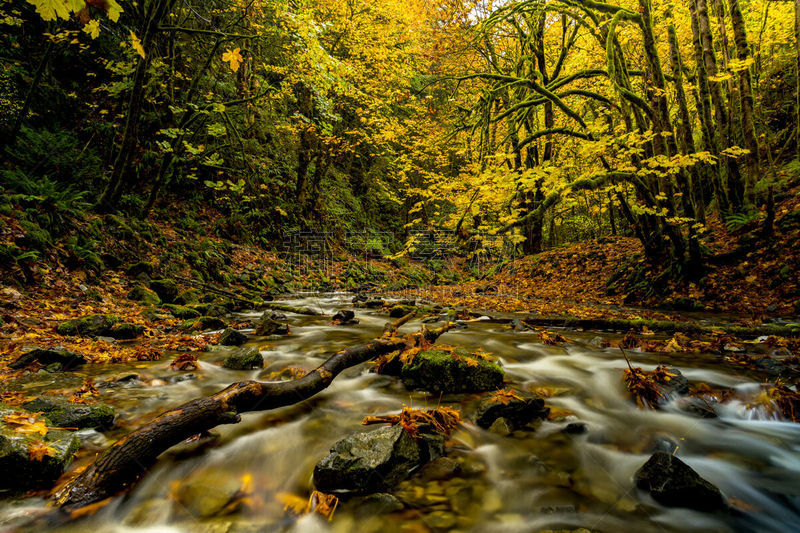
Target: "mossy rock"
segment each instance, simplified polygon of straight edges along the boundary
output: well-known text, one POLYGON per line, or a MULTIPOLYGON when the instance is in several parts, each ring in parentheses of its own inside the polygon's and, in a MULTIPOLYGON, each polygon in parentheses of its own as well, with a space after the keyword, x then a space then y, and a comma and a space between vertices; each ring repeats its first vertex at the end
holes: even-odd
POLYGON ((503 392, 496 394, 490 394, 481 399, 477 407, 476 420, 477 424, 485 429, 489 429, 499 419, 504 419, 511 429, 518 429, 535 420, 546 418, 549 414, 549 408, 545 407, 544 399, 540 396, 526 391, 516 389, 507 394, 503 392))
POLYGON ((140 336, 144 333, 144 326, 138 324, 126 323, 119 323, 112 326, 105 335, 119 340, 127 340, 134 339, 140 336))
POLYGON ((91 315, 84 317, 63 322, 57 326, 57 332, 62 335, 69 335, 100 336, 108 334, 114 326, 120 322, 120 317, 110 314, 103 314, 101 315, 91 315))
POLYGON ((175 281, 166 279, 159 279, 150 281, 150 289, 156 292, 163 302, 168 303, 173 303, 179 294, 180 292, 178 286, 175 281))
POLYGON ((202 316, 200 317, 187 320, 180 325, 180 329, 188 331, 194 330, 195 331, 223 329, 226 325, 225 321, 217 317, 202 316))
POLYGON ((49 368, 56 368, 56 364, 60 370, 68 370, 76 367, 85 364, 86 360, 84 356, 59 347, 58 348, 38 349, 34 349, 23 354, 15 361, 8 366, 14 369, 19 369, 24 368, 36 362, 49 368))
POLYGON ((161 299, 156 292, 146 287, 138 285, 129 292, 127 296, 128 299, 141 302, 145 305, 158 306, 162 303, 161 299))
POLYGON ((246 347, 234 351, 223 361, 222 366, 229 369, 236 370, 248 370, 262 368, 264 363, 263 357, 259 351, 253 347, 246 347))
POLYGON ((47 488, 65 472, 80 444, 78 437, 73 433, 64 429, 48 428, 46 435, 27 435, 15 431, 13 426, 2 421, 7 416, 17 411, 0 403, 0 470, 3 474, 0 478, 0 490, 19 492, 32 489, 47 488), (32 457, 31 450, 42 448, 47 445, 47 453, 40 458, 32 457))
POLYGON ((151 277, 155 269, 153 264, 145 261, 140 261, 128 267, 126 270, 127 275, 134 277, 141 276, 139 275, 144 274, 151 277))
POLYGON ((170 304, 165 304, 161 307, 168 311, 176 318, 187 320, 189 319, 198 318, 202 316, 200 312, 195 309, 178 305, 170 304))
POLYGON ((227 328, 220 337, 219 344, 223 346, 240 346, 245 343, 248 339, 247 335, 237 330, 231 328, 227 328))
POLYGON ((403 317, 412 312, 416 310, 416 307, 412 306, 404 305, 394 305, 390 310, 388 315, 392 318, 399 318, 403 317))
POLYGON ((104 404, 97 404, 93 405, 87 404, 72 403, 65 399, 42 397, 22 404, 24 408, 31 412, 41 413, 53 426, 70 429, 84 429, 88 428, 102 430, 107 430, 112 428, 114 424, 115 413, 112 407, 104 404))
POLYGON ((401 371, 401 377, 404 384, 410 389, 450 393, 479 392, 497 390, 503 387, 504 371, 497 363, 472 356, 467 350, 458 350, 454 353, 438 350, 427 350, 416 355, 411 363, 404 365, 401 371))
POLYGON ((182 292, 175 298, 174 302, 175 304, 185 306, 200 303, 201 294, 198 290, 194 289, 189 289, 182 292))

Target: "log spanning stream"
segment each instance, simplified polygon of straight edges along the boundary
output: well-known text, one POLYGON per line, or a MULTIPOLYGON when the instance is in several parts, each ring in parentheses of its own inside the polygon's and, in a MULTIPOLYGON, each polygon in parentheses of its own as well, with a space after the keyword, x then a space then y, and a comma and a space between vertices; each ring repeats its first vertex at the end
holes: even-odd
MULTIPOLYGON (((800 525, 800 425, 778 420, 746 402, 760 388, 756 376, 720 364, 718 355, 629 353, 633 363, 649 371, 662 362, 678 368, 691 382, 735 389, 737 399, 716 407, 718 418, 703 418, 684 412, 673 403, 658 411, 640 410, 627 394, 621 376, 627 365, 618 350, 592 347, 589 339, 607 333, 560 331, 571 341, 563 346, 544 346, 534 331, 519 332, 490 321, 475 321, 443 335, 438 342, 474 350, 479 348, 498 356, 510 385, 547 392, 552 419, 508 435, 487 431, 469 421, 476 394, 434 396, 407 391, 398 379, 371 373, 369 365, 359 365, 340 374, 329 388, 303 403, 261 413, 244 414, 242 422, 212 430, 217 437, 184 443, 165 453, 127 496, 117 498, 92 516, 57 527, 58 532, 194 532, 317 531, 379 533, 426 531, 522 532, 548 530, 636 532, 663 531, 792 531, 800 525), (448 444, 447 456, 460 464, 460 471, 445 475, 412 476, 390 491, 394 498, 342 499, 331 522, 315 514, 297 517, 283 509, 290 502, 309 498, 313 467, 337 440, 366 428, 359 423, 364 416, 397 412, 404 404, 419 407, 445 405, 461 409, 466 419, 448 444), (657 449, 674 453, 722 491, 739 511, 713 514, 663 507, 635 488, 632 475, 657 449), (585 433, 572 434, 562 431, 569 423, 585 423, 585 433)), ((327 317, 290 315, 291 335, 276 340, 252 337, 248 344, 259 348, 266 362, 263 371, 233 371, 218 366, 227 354, 226 347, 203 353, 193 379, 169 369, 170 358, 133 365, 85 366, 77 373, 31 375, 20 386, 32 396, 49 389, 81 385, 87 373, 97 381, 119 379, 116 387, 101 389, 100 400, 115 407, 126 426, 102 435, 91 430, 80 432, 85 447, 99 451, 129 430, 167 409, 245 379, 262 379, 289 367, 313 369, 339 349, 378 337, 387 319, 380 311, 356 309, 357 325, 331 326, 327 322, 337 309, 350 308, 351 294, 297 299, 289 303, 320 309, 327 317)), ((46 502, 38 497, 0 502, 0 530, 43 509, 46 502)), ((419 319, 406 323, 401 332, 417 331, 419 319)), ((73 468, 89 463, 92 453, 73 462, 73 468)))

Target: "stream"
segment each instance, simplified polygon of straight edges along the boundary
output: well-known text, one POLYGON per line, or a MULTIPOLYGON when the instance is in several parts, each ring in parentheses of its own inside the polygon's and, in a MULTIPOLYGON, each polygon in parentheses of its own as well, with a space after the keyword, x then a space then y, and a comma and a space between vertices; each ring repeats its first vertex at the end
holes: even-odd
MULTIPOLYGON (((627 364, 616 349, 595 349, 589 342, 594 336, 617 337, 609 333, 559 331, 572 342, 562 346, 543 346, 535 331, 513 332, 507 325, 477 320, 443 335, 437 342, 473 350, 480 348, 498 357, 506 372, 506 382, 528 390, 546 390, 554 419, 504 437, 469 422, 477 394, 433 396, 407 391, 398 379, 371 373, 369 364, 352 368, 337 377, 329 388, 307 402, 267 412, 246 414, 240 424, 215 428, 216 437, 184 443, 165 453, 128 496, 116 499, 93 516, 55 529, 64 532, 253 532, 257 531, 390 533, 433 531, 522 532, 548 530, 630 532, 739 531, 800 531, 800 425, 777 420, 737 399, 716 408, 719 418, 705 419, 687 414, 671 404, 661 411, 641 410, 628 395, 621 377, 627 364), (336 440, 366 428, 360 424, 364 416, 398 412, 404 404, 417 408, 447 405, 461 409, 466 421, 449 442, 447 456, 461 463, 461 473, 447 480, 410 477, 391 492, 403 505, 402 509, 354 498, 342 498, 331 523, 314 513, 297 518, 283 509, 289 494, 308 499, 313 468, 336 440), (718 487, 740 511, 727 514, 710 514, 661 506, 633 486, 633 476, 655 450, 674 451, 677 456, 718 487), (584 422, 588 431, 576 435, 562 432, 569 422, 584 422), (236 509, 219 509, 237 491, 244 495, 236 509)), ((279 340, 251 338, 248 344, 259 347, 266 361, 263 371, 231 371, 218 366, 229 349, 218 347, 201 354, 196 378, 175 382, 169 358, 135 365, 86 365, 79 373, 50 374, 40 372, 19 385, 31 396, 58 385, 59 389, 81 384, 88 375, 97 381, 134 372, 146 377, 101 390, 99 400, 114 406, 125 425, 106 434, 82 431, 83 444, 95 452, 159 412, 243 379, 263 379, 288 367, 314 368, 339 349, 378 337, 388 319, 380 310, 356 309, 357 324, 331 327, 327 322, 337 309, 352 308, 352 295, 336 294, 287 300, 290 304, 321 309, 328 317, 289 315, 292 334, 279 340)), ((665 362, 679 369, 691 382, 736 389, 745 395, 759 388, 755 377, 719 364, 719 356, 708 354, 652 354, 630 351, 633 364, 648 371, 665 362)), ((0 502, 0 529, 44 507, 42 498, 0 502)), ((76 459, 72 468, 88 463, 94 452, 76 459)), ((417 331, 421 323, 414 319, 400 331, 417 331)), ((239 314, 239 318, 257 318, 261 312, 239 314)))

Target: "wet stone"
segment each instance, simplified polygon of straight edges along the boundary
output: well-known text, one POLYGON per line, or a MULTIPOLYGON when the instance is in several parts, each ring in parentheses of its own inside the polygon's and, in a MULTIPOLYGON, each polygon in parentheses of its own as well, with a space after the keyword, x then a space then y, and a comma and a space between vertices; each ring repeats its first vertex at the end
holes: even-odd
POLYGON ((59 370, 68 370, 87 363, 84 356, 62 348, 37 349, 39 348, 23 353, 15 362, 11 363, 10 367, 14 369, 19 369, 24 368, 35 362, 46 366, 54 364, 60 365, 59 370))
POLYGON ((569 435, 580 435, 584 434, 588 432, 588 426, 584 423, 570 423, 562 429, 562 432, 569 435))
POLYGON ((115 412, 110 406, 102 404, 88 404, 72 403, 65 399, 53 397, 41 397, 23 404, 24 408, 30 412, 41 413, 52 425, 60 428, 77 429, 89 429, 106 430, 111 429, 114 425, 115 412))
POLYGON ((424 481, 443 480, 447 480, 457 476, 462 472, 462 465, 457 461, 447 457, 441 457, 424 466, 420 471, 418 475, 424 481))
POLYGON ((219 344, 223 346, 240 346, 245 343, 248 339, 247 335, 237 330, 230 328, 225 329, 220 337, 219 344))
POLYGON ((245 347, 236 350, 226 357, 222 364, 223 367, 234 370, 248 370, 262 368, 264 363, 263 357, 257 349, 253 347, 245 347))
POLYGON ((502 395, 488 395, 481 399, 477 409, 476 418, 477 424, 484 428, 489 428, 500 418, 506 419, 511 429, 518 429, 535 420, 546 418, 549 414, 549 410, 540 396, 526 391, 512 389, 513 397, 502 395))
POLYGON ((495 420, 488 429, 491 432, 502 436, 506 436, 510 435, 513 431, 508 422, 505 418, 500 417, 495 420))
POLYGON ((717 511, 727 508, 726 502, 719 489, 703 478, 683 461, 673 455, 663 452, 656 452, 636 473, 634 478, 637 488, 646 491, 658 502, 669 507, 683 507, 701 511, 717 511))
POLYGON ((449 393, 478 392, 497 390, 503 386, 504 373, 501 367, 496 363, 482 359, 471 357, 468 351, 459 351, 455 354, 438 350, 427 350, 416 355, 411 363, 404 365, 401 371, 401 377, 405 386, 410 389, 449 393))
POLYGON ((412 470, 425 463, 442 455, 444 440, 442 436, 425 433, 421 433, 416 439, 398 425, 365 432, 355 433, 335 443, 329 455, 321 460, 315 467, 313 477, 316 488, 324 492, 346 490, 369 493, 378 491, 393 486, 407 477, 412 470))

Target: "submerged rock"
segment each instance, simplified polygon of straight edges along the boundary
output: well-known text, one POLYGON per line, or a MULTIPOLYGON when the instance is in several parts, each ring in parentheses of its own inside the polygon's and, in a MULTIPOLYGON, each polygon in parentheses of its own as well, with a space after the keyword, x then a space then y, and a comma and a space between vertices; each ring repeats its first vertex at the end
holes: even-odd
POLYGON ((40 349, 35 349, 22 354, 17 360, 10 364, 10 367, 14 369, 20 369, 30 365, 35 362, 50 368, 56 368, 50 365, 59 365, 60 370, 68 370, 87 363, 84 356, 70 351, 63 348, 57 347, 58 348, 40 349))
POLYGON ((240 346, 246 342, 248 338, 247 335, 237 330, 230 328, 225 329, 220 337, 219 344, 223 346, 240 346))
POLYGON ((480 392, 500 389, 503 385, 504 373, 498 364, 478 357, 474 357, 465 350, 458 350, 454 353, 437 350, 428 350, 417 354, 411 362, 403 366, 400 374, 404 384, 411 389, 426 390, 434 392, 458 393, 465 392, 480 392))
POLYGON ((46 435, 34 434, 24 434, 15 430, 14 426, 5 421, 6 416, 15 415, 15 410, 0 404, 0 473, 0 490, 21 491, 46 487, 51 484, 65 472, 80 444, 78 437, 70 431, 52 428, 47 428, 46 435))
POLYGON ((110 314, 102 314, 100 315, 91 315, 84 317, 70 320, 60 323, 57 327, 57 332, 62 335, 66 335, 73 336, 77 335, 92 336, 104 336, 111 332, 112 328, 120 322, 120 317, 110 314))
POLYGON ((498 419, 505 419, 511 430, 518 429, 535 420, 546 418, 549 413, 549 408, 545 407, 544 399, 537 395, 526 391, 513 390, 508 392, 502 391, 498 393, 485 396, 478 405, 476 416, 476 423, 485 429, 491 428, 498 419))
POLYGON ((332 491, 348 490, 367 493, 380 491, 392 486, 403 480, 416 468, 442 456, 444 448, 444 439, 441 435, 423 432, 415 439, 400 424, 372 431, 356 433, 335 443, 330 454, 319 462, 314 469, 313 480, 317 489, 325 492, 332 491))
POLYGON ((264 313, 260 318, 255 327, 255 334, 259 336, 280 335, 289 335, 289 325, 279 322, 269 313, 264 313))
POLYGON ((222 366, 229 369, 236 370, 248 370, 262 368, 264 363, 263 357, 259 351, 253 347, 239 348, 232 353, 223 361, 222 366))
POLYGON ((657 380, 659 391, 663 397, 663 403, 676 396, 682 396, 689 393, 689 381, 679 370, 670 367, 668 370, 671 375, 668 380, 657 380))
POLYGON ((235 501, 242 492, 243 486, 243 481, 224 472, 214 471, 202 471, 181 483, 175 493, 176 499, 192 516, 204 518, 227 513, 233 510, 235 501))
POLYGON ((333 315, 331 322, 340 325, 351 323, 353 322, 358 323, 354 320, 355 316, 354 311, 346 309, 336 311, 338 312, 333 315))
POLYGON ((656 452, 636 473, 634 479, 637 487, 648 492, 660 504, 670 507, 683 507, 701 511, 716 511, 726 509, 728 504, 718 488, 703 478, 689 466, 673 455, 663 452, 656 452))
POLYGON ((34 400, 24 403, 22 407, 31 412, 40 413, 54 426, 67 429, 89 429, 107 430, 113 427, 115 415, 113 408, 104 404, 86 404, 72 403, 65 399, 54 397, 41 397, 34 400))

